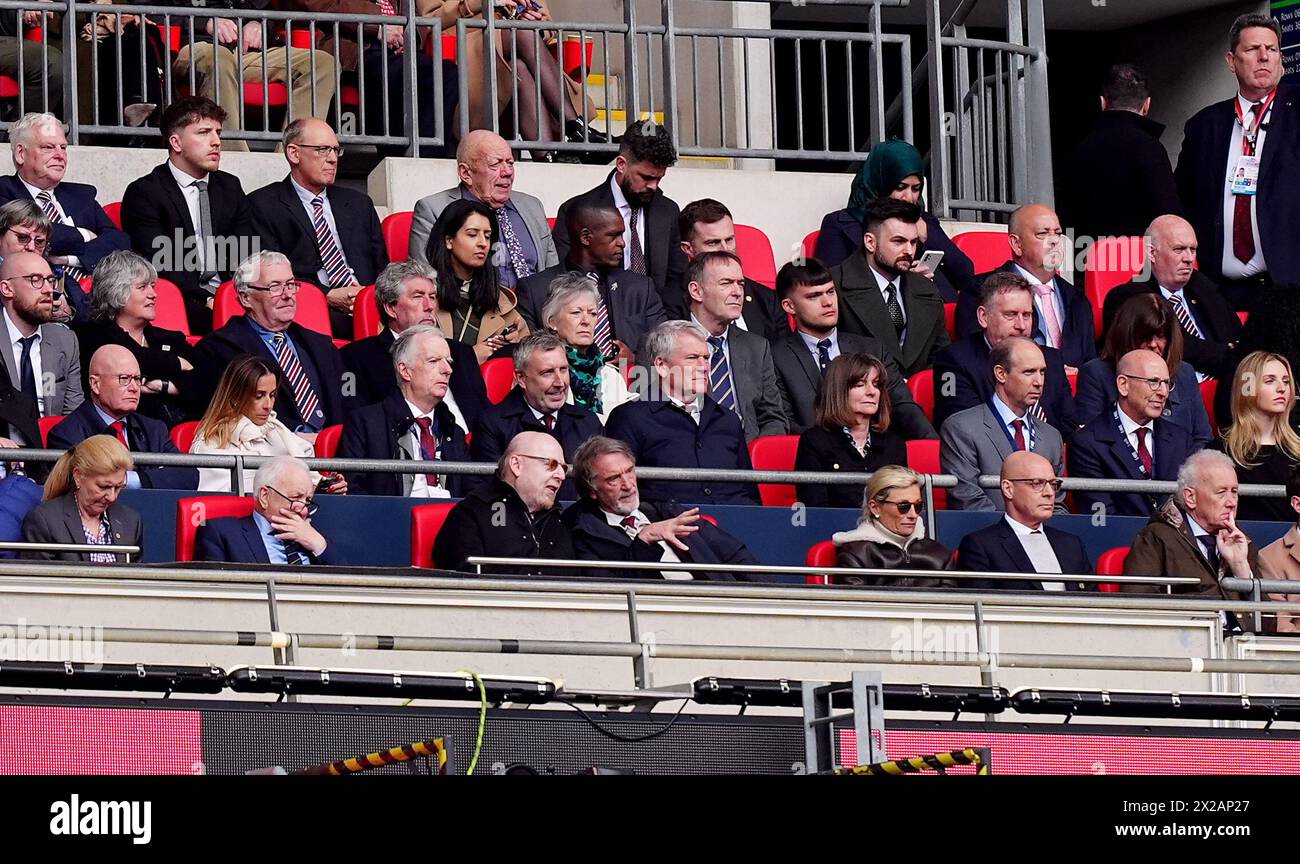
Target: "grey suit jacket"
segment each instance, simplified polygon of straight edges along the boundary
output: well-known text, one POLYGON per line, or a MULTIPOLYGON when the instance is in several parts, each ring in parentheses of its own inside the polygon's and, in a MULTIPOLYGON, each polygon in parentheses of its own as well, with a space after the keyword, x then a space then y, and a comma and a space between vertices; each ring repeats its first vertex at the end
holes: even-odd
MULTIPOLYGON (((23 542, 43 543, 85 544, 82 522, 73 494, 70 492, 60 497, 42 504, 28 514, 23 524, 23 542)), ((115 545, 134 545, 143 548, 142 524, 139 514, 119 502, 108 510, 111 536, 110 540, 115 545)), ((87 561, 89 553, 26 551, 20 554, 22 558, 75 562, 87 561)), ((120 552, 116 556, 118 563, 126 563, 126 555, 120 552)))
POLYGON ((770 346, 765 338, 741 329, 732 324, 728 327, 727 340, 730 350, 730 366, 747 443, 759 437, 787 434, 789 414, 778 384, 770 346))
MULTIPOLYGON (((37 381, 37 387, 42 389, 45 403, 42 416, 63 416, 78 408, 84 401, 79 347, 75 334, 63 324, 52 323, 41 325, 39 346, 43 381, 37 381)), ((0 350, 5 368, 14 387, 20 389, 19 364, 9 343, 6 323, 0 319, 0 342, 5 350, 0 350)))
MULTIPOLYGON (((980 475, 998 475, 1006 457, 1013 452, 1013 447, 999 420, 987 404, 982 403, 951 415, 940 430, 940 462, 943 473, 957 476, 959 483, 949 494, 949 508, 956 510, 1002 511, 1006 508, 999 489, 981 489, 978 483, 980 475)), ((1049 424, 1040 423, 1035 426, 1037 441, 1033 451, 1050 460, 1058 477, 1063 476, 1063 445, 1060 433, 1049 424)), ((1065 512, 1065 495, 1063 491, 1058 493, 1056 506, 1057 512, 1065 512)))
MULTIPOLYGON (((449 203, 462 198, 462 186, 458 186, 421 198, 415 206, 409 239, 409 255, 411 259, 427 263, 426 248, 435 222, 449 203)), ((542 204, 538 198, 513 190, 510 199, 523 218, 538 252, 539 260, 539 271, 557 265, 559 261, 549 224, 542 204)))

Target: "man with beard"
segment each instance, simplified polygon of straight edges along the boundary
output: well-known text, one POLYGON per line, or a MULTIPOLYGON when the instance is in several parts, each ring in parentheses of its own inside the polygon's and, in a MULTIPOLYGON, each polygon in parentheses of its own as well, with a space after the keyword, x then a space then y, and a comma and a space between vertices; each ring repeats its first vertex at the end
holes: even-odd
POLYGON ((863 250, 830 269, 841 300, 839 331, 878 338, 896 359, 906 377, 931 367, 937 354, 949 344, 942 299, 932 281, 912 271, 919 237, 920 210, 916 205, 885 198, 867 208, 863 250))
POLYGON ((38 253, 19 252, 5 258, 0 267, 0 300, 3 304, 3 362, 12 385, 36 404, 41 417, 62 416, 70 413, 83 403, 80 353, 76 337, 66 326, 52 322, 55 278, 47 261, 38 253))

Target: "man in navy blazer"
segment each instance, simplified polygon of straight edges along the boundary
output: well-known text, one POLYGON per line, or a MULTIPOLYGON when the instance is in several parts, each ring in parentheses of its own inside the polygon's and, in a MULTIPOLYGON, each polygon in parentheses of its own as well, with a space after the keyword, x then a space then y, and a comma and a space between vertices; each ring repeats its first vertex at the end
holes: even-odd
POLYGON ((1300 223, 1300 185, 1294 181, 1300 169, 1300 89, 1282 82, 1284 58, 1280 50, 1281 28, 1267 12, 1242 14, 1231 27, 1227 63, 1236 78, 1237 97, 1205 107, 1187 122, 1175 177, 1183 208, 1201 241, 1200 268, 1239 310, 1249 309, 1259 293, 1270 284, 1300 282, 1300 245, 1294 241, 1294 226, 1300 223), (1256 194, 1233 194, 1232 183, 1250 149, 1259 161, 1256 194))
POLYGON ((254 476, 254 512, 250 517, 214 519, 200 526, 196 537, 195 560, 202 561, 254 564, 276 564, 297 566, 346 564, 334 547, 310 522, 315 509, 312 499, 314 491, 310 473, 303 461, 287 456, 273 458, 258 468, 254 476))
MULTIPOLYGON (((1183 461, 1198 449, 1186 428, 1161 418, 1171 384, 1167 363, 1158 353, 1140 348, 1124 355, 1117 364, 1116 381, 1120 399, 1076 432, 1066 453, 1069 476, 1077 478, 1175 481, 1183 461)), ((1165 496, 1149 493, 1123 493, 1075 491, 1075 501, 1082 512, 1149 518, 1160 506, 1165 496)))
MULTIPOLYGON (((581 499, 565 511, 564 522, 570 529, 577 558, 598 561, 660 562, 671 564, 718 564, 755 565, 760 563, 741 541, 701 517, 698 508, 684 510, 641 502, 633 455, 625 442, 599 435, 587 441, 574 457, 573 476, 581 499)), ((659 571, 609 569, 582 572, 588 575, 616 578, 685 580, 748 581, 746 576, 729 572, 693 572, 688 569, 667 568, 659 571)))
POLYGON ((0 204, 17 199, 31 200, 40 207, 53 224, 48 245, 44 252, 51 265, 62 266, 66 277, 64 285, 76 321, 88 320, 89 302, 76 280, 90 273, 102 258, 113 251, 131 248, 126 234, 116 227, 96 199, 97 189, 91 185, 64 181, 67 164, 67 142, 60 120, 48 113, 27 113, 10 129, 10 137, 16 174, 0 177, 0 204))
MULTIPOLYGON (((1029 283, 1020 274, 997 272, 984 279, 977 316, 981 331, 958 340, 939 353, 934 363, 935 427, 940 429, 947 418, 960 411, 987 402, 993 394, 995 381, 989 359, 992 348, 1010 337, 1030 337, 1034 314, 1029 283)), ((1039 406, 1044 412, 1047 422, 1068 439, 1077 425, 1073 412, 1073 401, 1060 352, 1041 345, 1046 366, 1046 374, 1039 406)))
MULTIPOLYGON (((142 383, 139 365, 129 350, 119 345, 105 345, 97 350, 90 360, 88 381, 90 398, 50 430, 48 445, 54 449, 69 449, 92 435, 105 434, 117 437, 131 452, 179 454, 167 428, 161 421, 137 413, 142 383)), ((128 488, 197 489, 199 480, 197 468, 176 466, 138 466, 126 476, 128 488)))
MULTIPOLYGON (((734 411, 723 408, 708 395, 710 353, 706 331, 694 322, 668 321, 656 328, 647 340, 646 355, 651 359, 654 380, 650 382, 651 393, 616 407, 610 415, 606 435, 627 442, 636 462, 642 466, 752 470, 741 420, 734 411)), ((644 499, 655 502, 680 502, 684 504, 761 504, 757 488, 753 483, 646 481, 642 490, 644 499)))
POLYGON ((288 176, 248 194, 254 227, 268 249, 284 253, 292 261, 296 279, 317 285, 326 293, 335 337, 352 339, 352 304, 362 287, 373 284, 389 260, 375 209, 369 195, 335 184, 340 151, 336 135, 325 121, 312 118, 297 118, 283 132, 284 153, 291 169, 288 176))
MULTIPOLYGON (((1090 575, 1095 571, 1083 543, 1077 535, 1050 527, 1046 523, 1054 515, 1056 491, 1060 483, 1049 461, 1039 454, 1016 450, 1005 459, 1000 475, 1006 514, 989 527, 967 534, 960 543, 957 555, 961 570, 996 573, 1090 575)), ((1046 579, 1020 581, 999 579, 964 583, 967 587, 1035 591, 1088 590, 1091 583, 1046 579)))

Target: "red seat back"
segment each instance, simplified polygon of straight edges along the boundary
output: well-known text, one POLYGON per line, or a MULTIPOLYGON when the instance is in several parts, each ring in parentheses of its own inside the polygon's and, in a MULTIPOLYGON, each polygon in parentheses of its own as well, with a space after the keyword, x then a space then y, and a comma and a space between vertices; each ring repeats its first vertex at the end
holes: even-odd
POLYGON ((816 230, 811 232, 804 237, 802 242, 803 252, 805 259, 810 259, 815 258, 815 252, 817 241, 819 237, 820 231, 816 230))
POLYGON ((363 288, 356 296, 353 308, 353 339, 358 340, 379 334, 381 327, 381 319, 375 303, 375 286, 371 285, 363 288))
MULTIPOLYGON (((752 464, 755 470, 789 471, 794 469, 799 437, 794 435, 760 437, 749 443, 749 451, 752 464)), ((791 484, 759 484, 760 495, 763 506, 774 506, 789 507, 797 501, 795 485, 791 484)))
POLYGON ((391 214, 384 219, 381 224, 381 233, 391 263, 409 260, 409 242, 413 216, 413 211, 400 211, 391 214))
POLYGON ((933 369, 925 369, 914 374, 907 381, 908 387, 912 394, 914 399, 924 412, 927 418, 932 422, 934 418, 935 401, 933 375, 933 369))
POLYGON ((48 440, 49 432, 63 420, 65 416, 59 415, 58 416, 44 417, 39 418, 38 424, 43 446, 48 446, 48 440))
POLYGON ((514 374, 513 359, 504 357, 489 359, 481 365, 480 369, 490 402, 497 405, 507 396, 514 385, 514 374))
POLYGON ((121 206, 121 202, 112 202, 105 205, 103 209, 110 220, 120 231, 121 229, 121 221, 120 216, 121 206))
POLYGON ((1215 410, 1215 404, 1217 392, 1217 379, 1208 379, 1200 384, 1200 390, 1201 396, 1211 429, 1217 433, 1220 428, 1217 421, 1215 410))
POLYGON ((336 456, 343 429, 341 423, 323 428, 318 434, 314 446, 314 453, 317 458, 332 459, 336 456))
POLYGON ((745 276, 771 288, 775 287, 777 269, 771 242, 762 230, 754 226, 735 224, 736 252, 743 263, 745 276))
MULTIPOLYGON (((924 474, 941 474, 940 459, 940 442, 935 439, 918 439, 906 441, 908 465, 914 471, 924 474)), ((935 510, 946 509, 946 490, 935 488, 933 492, 935 510)))
MULTIPOLYGON (((837 562, 837 548, 831 540, 817 542, 806 552, 805 565, 811 567, 834 567, 837 562)), ((830 576, 823 574, 807 574, 805 580, 807 584, 815 584, 819 585, 830 584, 830 576)))
POLYGON ((1011 250, 1008 235, 1005 231, 968 231, 956 235, 952 238, 954 243, 972 262, 976 273, 981 274, 993 271, 1011 258, 1011 250))
MULTIPOLYGON (((1116 547, 1106 551, 1097 559, 1097 574, 1101 576, 1116 576, 1123 575, 1124 564, 1131 547, 1116 547)), ((1117 583, 1101 583, 1098 587, 1101 592, 1116 593, 1121 589, 1117 583)))
POLYGON ((411 564, 416 567, 431 568, 435 566, 433 558, 433 548, 438 534, 451 510, 455 505, 451 503, 438 503, 414 507, 411 511, 411 564))
POLYGON ((178 286, 169 280, 160 277, 155 283, 156 303, 156 316, 153 322, 154 326, 164 329, 179 331, 187 336, 191 335, 187 314, 182 294, 178 286))
POLYGON ((1084 282, 1085 295, 1093 307, 1096 338, 1102 337, 1102 310, 1106 294, 1112 289, 1129 281, 1141 271, 1145 262, 1145 251, 1142 237, 1112 237, 1096 240, 1087 252, 1084 282))
MULTIPOLYGON (((331 338, 333 337, 327 302, 321 289, 311 283, 301 282, 294 321, 304 327, 331 338)), ((225 325, 233 317, 244 314, 245 309, 239 302, 233 281, 227 281, 220 286, 214 299, 213 314, 213 328, 217 329, 225 325)))
POLYGON ((254 507, 254 500, 250 497, 228 496, 201 496, 181 499, 177 503, 178 509, 176 525, 176 561, 181 562, 194 560, 195 540, 198 527, 213 519, 222 518, 243 518, 252 514, 254 507))
POLYGON ((201 421, 185 421, 171 428, 170 436, 177 449, 182 453, 189 453, 201 421))

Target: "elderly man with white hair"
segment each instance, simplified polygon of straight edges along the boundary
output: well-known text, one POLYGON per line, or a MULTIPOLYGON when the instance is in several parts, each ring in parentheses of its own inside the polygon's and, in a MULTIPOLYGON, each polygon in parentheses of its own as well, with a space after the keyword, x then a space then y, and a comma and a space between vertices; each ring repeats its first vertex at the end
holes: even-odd
POLYGON ((258 468, 254 476, 254 511, 249 517, 212 519, 199 526, 195 550, 196 560, 241 563, 284 564, 297 566, 345 564, 336 550, 310 522, 317 508, 312 500, 314 492, 311 473, 303 462, 295 457, 281 456, 270 460, 258 468))

